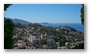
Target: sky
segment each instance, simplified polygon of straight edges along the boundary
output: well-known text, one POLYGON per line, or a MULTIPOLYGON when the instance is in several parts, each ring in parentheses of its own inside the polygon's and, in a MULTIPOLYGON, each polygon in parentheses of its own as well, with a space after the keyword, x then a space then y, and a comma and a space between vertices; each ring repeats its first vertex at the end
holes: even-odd
POLYGON ((80 14, 81 14, 80 10, 82 6, 81 4, 14 4, 10 6, 7 10, 7 11, 4 12, 4 16, 8 18, 15 19, 15 18, 18 19, 24 20, 29 22, 36 23, 41 23, 45 22, 50 23, 81 23, 81 19, 80 14))

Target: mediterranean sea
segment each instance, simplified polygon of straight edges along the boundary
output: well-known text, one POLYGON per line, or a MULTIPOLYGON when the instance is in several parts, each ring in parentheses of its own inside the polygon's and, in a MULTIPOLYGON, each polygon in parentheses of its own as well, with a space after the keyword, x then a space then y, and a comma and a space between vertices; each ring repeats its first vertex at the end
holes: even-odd
POLYGON ((80 23, 44 23, 40 25, 45 26, 47 26, 55 28, 61 26, 68 26, 73 28, 79 31, 84 32, 84 26, 80 23))

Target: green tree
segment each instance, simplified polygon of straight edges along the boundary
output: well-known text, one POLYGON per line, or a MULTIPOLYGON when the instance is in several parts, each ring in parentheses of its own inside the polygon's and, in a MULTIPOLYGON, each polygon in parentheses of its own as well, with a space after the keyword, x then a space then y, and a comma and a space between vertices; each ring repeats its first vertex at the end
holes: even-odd
MULTIPOLYGON (((11 49, 15 46, 12 45, 14 45, 13 40, 13 34, 14 24, 11 19, 4 18, 4 49, 11 49)), ((4 11, 8 10, 7 9, 11 4, 4 4, 4 11)))
POLYGON ((81 21, 84 26, 84 4, 82 4, 81 13, 81 21))
POLYGON ((14 25, 12 21, 13 20, 7 19, 5 19, 4 22, 4 49, 12 49, 14 44, 13 43, 13 39, 12 36, 13 38, 13 33, 14 25))
POLYGON ((4 11, 8 10, 7 9, 11 4, 4 4, 4 11))

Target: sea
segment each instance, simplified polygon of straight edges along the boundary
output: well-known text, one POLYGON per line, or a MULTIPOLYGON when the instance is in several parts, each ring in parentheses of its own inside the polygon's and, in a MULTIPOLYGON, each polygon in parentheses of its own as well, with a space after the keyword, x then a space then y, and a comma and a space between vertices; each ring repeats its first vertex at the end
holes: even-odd
POLYGON ((80 23, 44 23, 40 24, 43 26, 47 26, 55 28, 61 26, 68 26, 73 28, 84 33, 84 26, 80 23))

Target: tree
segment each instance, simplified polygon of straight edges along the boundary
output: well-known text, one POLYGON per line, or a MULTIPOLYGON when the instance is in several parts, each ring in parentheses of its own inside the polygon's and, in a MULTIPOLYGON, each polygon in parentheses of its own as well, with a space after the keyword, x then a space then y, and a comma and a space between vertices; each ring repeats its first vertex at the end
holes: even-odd
POLYGON ((7 9, 11 4, 4 4, 4 11, 8 10, 7 9))
POLYGON ((84 49, 84 43, 80 43, 82 44, 79 44, 79 46, 75 46, 74 48, 71 49, 84 49))
POLYGON ((81 21, 84 26, 84 4, 82 4, 81 13, 81 21))
POLYGON ((13 34, 14 25, 12 21, 13 20, 7 19, 5 19, 4 22, 4 49, 12 49, 14 44, 13 43, 13 38, 12 40, 13 34))
MULTIPOLYGON (((13 38, 13 34, 14 24, 11 19, 5 18, 4 19, 4 49, 12 49, 14 47, 13 38)), ((7 9, 11 4, 4 4, 4 11, 8 10, 7 9)))

